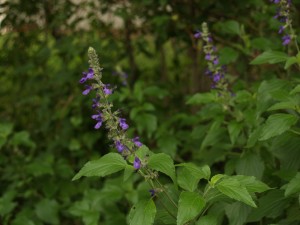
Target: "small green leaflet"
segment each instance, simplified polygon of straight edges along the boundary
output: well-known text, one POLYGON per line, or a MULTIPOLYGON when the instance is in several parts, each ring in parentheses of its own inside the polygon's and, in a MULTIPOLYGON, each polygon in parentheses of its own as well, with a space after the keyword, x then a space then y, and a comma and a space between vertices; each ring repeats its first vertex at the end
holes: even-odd
POLYGON ((255 58, 255 59, 250 62, 251 65, 257 65, 266 63, 273 64, 281 62, 285 62, 288 58, 288 55, 286 53, 277 51, 268 51, 264 52, 260 55, 255 58))
POLYGON ((116 153, 109 153, 97 160, 87 162, 81 170, 73 177, 73 181, 78 179, 83 176, 88 176, 86 177, 95 176, 103 177, 108 175, 119 171, 125 168, 126 164, 126 162, 120 154, 116 153))
POLYGON ((191 220, 195 218, 201 211, 205 206, 205 202, 204 198, 200 195, 194 192, 182 192, 180 195, 179 199, 178 208, 177 221, 177 225, 182 225, 191 220))
POLYGON ((156 213, 156 207, 152 199, 148 200, 143 200, 134 205, 131 210, 129 214, 129 224, 132 225, 152 225, 154 222, 155 217, 156 213))
POLYGON ((172 158, 168 155, 164 153, 160 153, 158 154, 154 154, 149 158, 148 165, 149 168, 156 170, 165 174, 169 176, 173 181, 176 184, 175 168, 174 165, 172 158))

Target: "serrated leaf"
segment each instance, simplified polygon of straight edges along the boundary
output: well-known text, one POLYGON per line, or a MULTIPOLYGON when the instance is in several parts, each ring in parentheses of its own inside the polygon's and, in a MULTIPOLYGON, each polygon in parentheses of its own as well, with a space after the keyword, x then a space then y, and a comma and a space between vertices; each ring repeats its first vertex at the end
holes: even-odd
POLYGON ((294 194, 296 193, 300 193, 300 172, 298 172, 294 178, 289 182, 285 191, 285 196, 289 196, 294 194))
POLYGON ((218 223, 218 218, 216 216, 208 215, 204 215, 206 216, 201 216, 201 218, 197 221, 196 225, 217 225, 218 223))
POLYGON ((216 136, 220 135, 219 134, 220 128, 222 122, 219 120, 215 120, 217 121, 214 121, 209 129, 207 134, 201 144, 200 150, 201 148, 201 150, 208 146, 213 144, 214 142, 215 144, 216 136))
POLYGON ((192 105, 199 104, 204 104, 214 102, 216 101, 216 94, 212 92, 207 92, 209 93, 198 93, 189 98, 187 102, 185 103, 190 104, 194 104, 192 105))
POLYGON ((267 51, 265 52, 264 52, 260 55, 255 58, 255 59, 250 62, 251 65, 255 65, 262 64, 266 63, 273 64, 281 62, 285 62, 288 58, 288 55, 286 53, 277 51, 267 51))
POLYGON ((258 140, 261 135, 261 134, 263 127, 261 126, 256 129, 250 134, 248 139, 247 142, 246 148, 251 148, 256 144, 258 140))
POLYGON ((182 225, 193 219, 199 214, 206 204, 204 198, 200 195, 194 192, 182 192, 180 195, 179 199, 178 208, 177 221, 177 225, 182 225))
POLYGON ((279 113, 281 114, 276 114, 269 116, 269 117, 266 122, 262 129, 262 133, 261 134, 259 140, 266 140, 272 137, 278 136, 286 131, 297 122, 298 118, 296 116, 289 114, 283 114, 279 113))
POLYGON ((212 185, 214 185, 223 178, 227 176, 223 174, 217 174, 215 175, 211 178, 211 181, 210 181, 212 185))
POLYGON ((231 198, 242 202, 253 207, 257 207, 251 196, 244 185, 243 185, 236 179, 231 178, 227 178, 222 180, 216 185, 217 189, 225 195, 231 198))
POLYGON ((204 178, 208 180, 210 176, 210 168, 207 166, 199 167, 191 163, 183 163, 185 164, 181 164, 177 165, 180 166, 184 167, 180 169, 179 168, 177 178, 178 184, 180 187, 184 189, 192 192, 193 191, 197 188, 198 183, 200 180, 200 179, 204 178))
POLYGON ((236 202, 232 204, 226 206, 225 211, 228 218, 229 222, 230 225, 241 225, 245 224, 246 221, 248 216, 251 211, 251 207, 248 206, 240 202, 236 202))
POLYGON ((131 165, 126 165, 124 171, 124 176, 123 180, 124 182, 128 180, 131 175, 132 175, 135 170, 133 166, 131 165))
POLYGON ((238 180, 243 186, 245 186, 248 191, 248 192, 253 193, 255 192, 260 193, 264 192, 272 188, 269 187, 269 186, 262 182, 258 180, 253 176, 248 176, 238 175, 233 177, 238 180))
POLYGON ((288 57, 288 58, 285 64, 284 69, 286 70, 292 65, 296 63, 298 63, 298 61, 296 57, 288 57))
POLYGON ((176 182, 176 180, 174 163, 171 157, 168 155, 164 153, 160 153, 158 154, 153 154, 153 155, 149 157, 148 166, 150 168, 158 171, 163 173, 167 175, 172 179, 175 184, 176 182))
POLYGON ((73 177, 72 181, 76 180, 83 176, 88 176, 86 177, 95 176, 103 177, 108 175, 119 171, 125 168, 126 164, 126 162, 120 154, 116 153, 109 153, 97 160, 91 161, 90 161, 84 165, 84 167, 73 177))
POLYGON ((131 210, 129 216, 129 224, 132 225, 151 225, 154 223, 154 219, 156 214, 156 207, 152 199, 148 200, 143 200, 134 205, 131 210))

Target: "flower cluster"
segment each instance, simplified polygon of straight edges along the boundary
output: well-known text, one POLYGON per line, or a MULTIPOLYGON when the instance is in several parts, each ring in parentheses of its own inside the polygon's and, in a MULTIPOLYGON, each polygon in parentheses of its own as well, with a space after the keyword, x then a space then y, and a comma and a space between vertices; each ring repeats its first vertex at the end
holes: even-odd
POLYGON ((130 156, 134 156, 133 166, 137 170, 141 168, 142 164, 141 160, 134 154, 136 150, 143 145, 139 140, 139 136, 132 139, 129 139, 126 134, 126 130, 130 127, 126 122, 126 119, 118 117, 118 111, 114 112, 112 110, 113 105, 108 99, 111 94, 113 94, 113 90, 109 84, 104 84, 101 80, 102 76, 101 69, 98 62, 98 56, 93 48, 89 48, 88 55, 89 53, 89 59, 90 67, 87 72, 82 72, 83 75, 79 82, 80 83, 85 85, 85 89, 81 94, 85 95, 89 94, 93 89, 96 93, 96 97, 92 101, 92 107, 96 113, 90 117, 95 120, 95 124, 94 128, 99 129, 104 123, 108 132, 108 136, 113 142, 117 150, 125 159, 130 156), (90 84, 85 84, 90 80, 91 80, 90 84))
POLYGON ((282 41, 282 45, 286 46, 287 45, 289 44, 294 36, 291 32, 287 31, 290 30, 287 28, 291 28, 292 21, 290 17, 290 14, 291 0, 269 0, 273 3, 278 5, 277 12, 274 18, 279 20, 282 24, 279 29, 278 33, 281 34, 283 34, 282 41))
POLYGON ((224 76, 225 74, 225 67, 220 65, 218 56, 216 46, 213 45, 213 40, 209 31, 206 23, 202 23, 202 31, 198 31, 194 34, 194 38, 198 39, 202 38, 204 45, 203 50, 205 54, 205 60, 207 61, 208 67, 205 73, 207 75, 210 77, 213 83, 212 88, 215 88, 221 90, 227 90, 227 83, 224 76))

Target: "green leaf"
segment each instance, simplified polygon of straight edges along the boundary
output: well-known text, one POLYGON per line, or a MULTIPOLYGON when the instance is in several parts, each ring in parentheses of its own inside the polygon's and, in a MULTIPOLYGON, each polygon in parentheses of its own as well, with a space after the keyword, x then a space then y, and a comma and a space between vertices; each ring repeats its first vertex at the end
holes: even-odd
POLYGON ((207 133, 207 134, 201 144, 200 150, 201 148, 201 150, 210 145, 213 145, 215 142, 216 138, 219 134, 221 130, 220 128, 222 123, 220 119, 219 121, 217 118, 217 120, 213 122, 207 133))
POLYGON ((252 153, 245 153, 241 158, 237 159, 236 166, 236 170, 237 174, 250 176, 254 176, 258 178, 259 179, 261 179, 264 172, 265 167, 264 163, 259 156, 259 155, 252 153))
POLYGON ((59 224, 59 220, 58 213, 59 207, 58 203, 54 200, 47 199, 43 199, 43 200, 36 204, 35 211, 39 219, 40 219, 44 222, 52 224, 59 224))
POLYGON ((296 63, 298 63, 298 61, 296 57, 288 57, 288 58, 285 64, 284 69, 286 70, 292 65, 296 63))
POLYGON ((251 65, 255 65, 262 64, 266 63, 273 64, 281 62, 285 62, 288 58, 288 55, 286 53, 277 51, 267 51, 265 52, 264 52, 260 55, 255 58, 255 59, 250 62, 251 65))
POLYGON ((293 95, 300 92, 300 84, 298 85, 288 94, 293 95))
POLYGON ((196 225, 215 225, 219 224, 218 222, 218 218, 216 216, 210 215, 204 215, 206 216, 201 216, 201 218, 197 221, 196 225))
POLYGON ((5 143, 7 139, 7 138, 11 133, 13 129, 13 124, 9 123, 0 123, 0 150, 1 148, 5 143))
POLYGON ((129 179, 129 178, 133 173, 135 170, 133 166, 131 165, 126 165, 124 171, 124 176, 123 180, 124 182, 129 179))
POLYGON ((295 110, 297 104, 294 102, 290 101, 286 101, 284 102, 280 102, 276 103, 266 110, 269 111, 270 111, 282 109, 290 109, 295 110))
POLYGON ((230 225, 244 225, 250 212, 251 212, 251 208, 248 206, 240 202, 236 202, 232 204, 226 206, 225 211, 228 218, 229 222, 230 225))
POLYGON ((248 176, 238 175, 233 177, 235 178, 233 179, 237 179, 243 186, 245 186, 248 192, 253 193, 255 192, 260 193, 264 192, 272 188, 269 187, 269 186, 262 182, 258 180, 253 176, 248 176))
POLYGON ((156 214, 156 207, 152 199, 148 200, 143 200, 134 205, 131 210, 129 216, 129 224, 132 225, 151 225, 154 223, 154 219, 156 214))
POLYGON ((252 148, 257 142, 261 134, 263 128, 264 127, 260 126, 252 132, 251 133, 249 136, 249 139, 248 137, 246 148, 252 148))
POLYGON ((217 98, 216 94, 212 92, 207 92, 209 93, 198 93, 189 98, 187 102, 185 103, 194 105, 201 104, 205 104, 209 103, 214 102, 218 99, 217 98))
POLYGON ((180 195, 179 199, 178 208, 177 221, 177 225, 182 225, 193 219, 199 214, 206 204, 204 198, 200 195, 196 193, 192 192, 182 192, 180 195))
POLYGON ((285 191, 285 196, 289 196, 294 194, 296 193, 300 193, 300 172, 298 172, 294 178, 289 182, 285 191))
POLYGON ((285 209, 290 203, 290 199, 284 197, 283 192, 282 190, 271 190, 265 195, 258 199, 258 208, 254 209, 253 209, 248 218, 248 222, 252 222, 259 221, 264 217, 271 218, 275 218, 281 215, 282 215, 282 213, 285 209))
POLYGON ((289 114, 276 114, 269 116, 264 126, 263 127, 262 132, 260 136, 259 140, 266 140, 272 137, 277 136, 285 132, 286 131, 297 122, 298 118, 296 116, 289 114))
POLYGON ((210 168, 207 166, 199 167, 191 163, 183 163, 185 164, 180 164, 177 166, 181 166, 183 167, 178 170, 178 174, 177 176, 178 180, 178 185, 182 188, 184 189, 192 192, 193 191, 197 188, 198 183, 200 180, 200 179, 204 178, 208 180, 210 176, 210 168))
POLYGON ((220 63, 221 65, 225 65, 235 62, 238 58, 239 54, 240 53, 232 48, 228 47, 225 47, 220 50, 220 63))
POLYGON ((244 185, 243 185, 236 179, 232 178, 228 178, 222 180, 216 185, 217 189, 225 195, 231 198, 242 202, 253 207, 256 207, 256 205, 253 200, 251 196, 244 185))
POLYGON ((164 153, 161 153, 157 154, 153 154, 153 155, 149 157, 148 166, 150 168, 161 172, 167 175, 172 179, 175 184, 176 182, 176 180, 174 163, 171 157, 168 155, 164 153))
POLYGON ((228 124, 228 130, 230 138, 232 144, 236 144, 235 143, 242 129, 242 125, 241 124, 234 121, 233 121, 228 124))
POLYGON ((119 171, 125 168, 126 164, 126 162, 120 154, 116 153, 109 153, 97 160, 91 161, 90 161, 84 165, 84 167, 73 177, 73 181, 78 179, 83 176, 88 176, 86 177, 95 176, 103 177, 108 175, 119 171))

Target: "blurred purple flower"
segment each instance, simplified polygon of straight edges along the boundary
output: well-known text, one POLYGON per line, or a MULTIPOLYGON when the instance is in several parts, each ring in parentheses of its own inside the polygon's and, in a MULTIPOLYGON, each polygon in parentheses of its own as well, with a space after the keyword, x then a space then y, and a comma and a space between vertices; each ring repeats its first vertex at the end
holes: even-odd
POLYGON ((194 34, 194 38, 199 39, 202 35, 203 34, 199 31, 198 31, 194 34))
POLYGON ((120 141, 116 141, 115 144, 118 151, 119 152, 124 152, 122 151, 126 148, 125 147, 123 144, 122 145, 120 141))
POLYGON ((97 121, 96 125, 94 127, 95 129, 99 129, 102 125, 102 121, 103 123, 102 118, 102 114, 100 112, 97 114, 95 114, 91 116, 92 118, 93 119, 97 121))
POLYGON ((291 39, 290 35, 286 35, 282 37, 282 42, 283 40, 282 45, 288 45, 290 43, 291 39))
POLYGON ((90 94, 88 93, 92 90, 92 86, 88 85, 85 85, 85 89, 86 88, 82 93, 84 95, 90 94))
POLYGON ((119 119, 119 124, 122 129, 125 130, 129 128, 128 124, 126 123, 126 119, 122 118, 119 119))
POLYGON ((112 93, 112 89, 108 88, 110 87, 110 84, 106 84, 103 89, 103 90, 106 96, 107 95, 111 95, 112 93))
POLYGON ((92 68, 89 68, 88 72, 83 72, 83 74, 82 72, 83 76, 80 80, 79 82, 82 84, 83 83, 87 81, 85 80, 92 79, 94 76, 94 72, 92 68))
POLYGON ((135 157, 133 165, 136 170, 140 169, 141 165, 141 162, 139 158, 137 157, 135 157))
POLYGON ((143 144, 139 141, 139 137, 136 137, 132 139, 132 140, 137 147, 141 147, 143 144))

